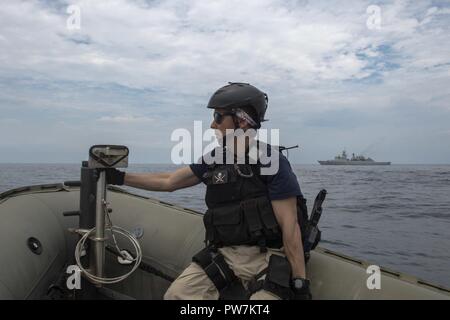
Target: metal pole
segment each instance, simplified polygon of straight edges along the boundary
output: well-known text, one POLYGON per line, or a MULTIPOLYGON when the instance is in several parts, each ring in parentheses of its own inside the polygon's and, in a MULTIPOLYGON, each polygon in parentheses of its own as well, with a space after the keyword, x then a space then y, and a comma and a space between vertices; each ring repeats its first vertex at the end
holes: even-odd
POLYGON ((106 174, 104 170, 99 171, 99 178, 97 184, 96 211, 96 219, 95 246, 95 268, 96 276, 103 277, 104 273, 105 253, 105 206, 104 202, 106 202, 106 174))
POLYGON ((96 169, 88 168, 87 165, 84 160, 81 170, 81 176, 80 199, 80 210, 79 229, 90 229, 95 227, 96 196, 97 182, 96 169))

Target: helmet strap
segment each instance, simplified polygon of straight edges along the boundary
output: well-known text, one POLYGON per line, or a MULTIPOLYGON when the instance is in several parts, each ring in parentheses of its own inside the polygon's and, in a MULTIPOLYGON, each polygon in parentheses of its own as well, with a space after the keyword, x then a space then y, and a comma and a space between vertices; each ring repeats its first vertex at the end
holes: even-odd
POLYGON ((234 126, 234 130, 235 130, 240 128, 239 124, 239 120, 237 116, 236 115, 232 115, 234 126))

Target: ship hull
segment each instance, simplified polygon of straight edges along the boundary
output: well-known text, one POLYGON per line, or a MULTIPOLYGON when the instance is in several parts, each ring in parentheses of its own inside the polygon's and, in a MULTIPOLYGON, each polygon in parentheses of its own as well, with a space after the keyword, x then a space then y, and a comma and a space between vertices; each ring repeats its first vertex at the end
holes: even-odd
POLYGON ((389 165, 392 163, 390 162, 382 162, 358 161, 332 161, 334 160, 320 161, 321 160, 317 161, 322 165, 357 165, 364 166, 383 165, 389 165))

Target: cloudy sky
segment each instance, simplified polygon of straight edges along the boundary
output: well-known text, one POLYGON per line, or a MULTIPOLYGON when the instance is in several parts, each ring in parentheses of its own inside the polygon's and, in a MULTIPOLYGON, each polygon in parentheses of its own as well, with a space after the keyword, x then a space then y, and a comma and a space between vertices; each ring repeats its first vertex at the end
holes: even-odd
POLYGON ((171 149, 177 144, 170 139, 173 130, 183 127, 193 132, 194 120, 203 120, 205 130, 211 122, 211 111, 204 109, 211 94, 229 81, 251 83, 269 94, 268 128, 279 128, 281 144, 300 144, 301 150, 290 152, 290 161, 297 163, 314 163, 319 159, 329 159, 343 149, 396 163, 450 163, 450 1, 301 1, 287 0, 211 1, 79 0, 56 1, 32 0, 24 1, 4 0, 0 8, 0 162, 78 162, 87 158, 87 149, 95 143, 125 144, 131 148, 131 163, 170 162, 171 149))

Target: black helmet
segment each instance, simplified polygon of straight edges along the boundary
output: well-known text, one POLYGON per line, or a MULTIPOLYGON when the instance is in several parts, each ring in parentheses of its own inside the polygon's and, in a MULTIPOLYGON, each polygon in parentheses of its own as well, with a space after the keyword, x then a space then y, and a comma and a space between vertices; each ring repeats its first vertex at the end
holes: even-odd
POLYGON ((256 114, 257 119, 253 119, 259 124, 263 121, 267 121, 264 118, 268 103, 268 99, 267 94, 261 91, 252 85, 245 83, 237 83, 229 82, 229 84, 217 90, 210 99, 207 108, 217 108, 234 109, 249 106, 253 108, 256 114))

